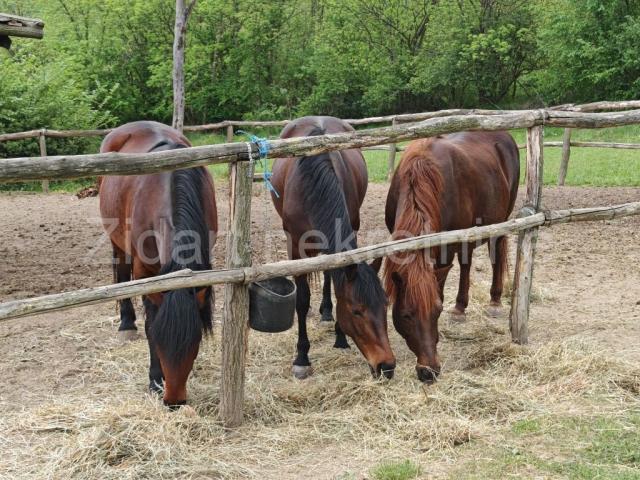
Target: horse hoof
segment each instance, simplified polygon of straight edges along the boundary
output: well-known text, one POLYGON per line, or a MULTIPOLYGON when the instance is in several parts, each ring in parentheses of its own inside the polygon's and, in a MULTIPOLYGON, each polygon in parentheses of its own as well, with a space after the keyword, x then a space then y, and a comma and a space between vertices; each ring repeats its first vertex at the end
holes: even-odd
POLYGON ((346 340, 342 341, 340 341, 336 340, 333 347, 337 349, 341 349, 343 350, 350 349, 350 346, 346 340))
POLYGON ((312 375, 313 371, 311 366, 302 366, 294 365, 292 368, 293 375, 295 379, 301 380, 305 379, 312 375))
POLYGON ((503 316, 504 314, 504 309, 502 306, 498 305, 489 305, 485 307, 485 311, 486 315, 492 318, 499 318, 503 316))
POLYGON ((123 344, 129 342, 138 340, 140 337, 137 330, 121 330, 117 332, 117 338, 119 342, 123 344))
POLYGON ((466 313, 461 311, 454 307, 449 312, 450 319, 457 322, 464 322, 466 319, 466 313))

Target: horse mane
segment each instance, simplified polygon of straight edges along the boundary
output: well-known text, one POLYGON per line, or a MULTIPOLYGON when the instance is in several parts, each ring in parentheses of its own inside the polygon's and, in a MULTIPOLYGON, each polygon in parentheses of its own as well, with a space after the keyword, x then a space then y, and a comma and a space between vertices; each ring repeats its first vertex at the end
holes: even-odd
MULTIPOLYGON (((160 275, 187 268, 195 271, 211 269, 209 246, 209 234, 202 203, 203 187, 206 183, 206 168, 192 168, 173 171, 171 177, 172 216, 174 230, 169 261, 161 267, 160 275)), ((206 290, 204 309, 200 310, 197 303, 194 288, 169 291, 164 294, 164 298, 152 329, 153 340, 161 347, 168 361, 180 362, 201 339, 203 334, 212 330, 211 313, 211 287, 206 290)), ((185 145, 161 142, 154 147, 155 151, 167 145, 167 149, 184 148, 185 145)))
MULTIPOLYGON (((337 253, 357 248, 357 243, 352 227, 343 190, 333 166, 330 154, 322 154, 299 158, 298 167, 302 180, 304 194, 303 203, 305 210, 309 215, 313 228, 323 234, 327 241, 322 250, 325 253, 337 253), (338 245, 339 240, 343 245, 338 245)), ((353 291, 357 300, 373 309, 380 308, 386 304, 386 295, 375 272, 372 267, 365 263, 359 263, 355 265, 357 273, 353 285, 353 291)), ((346 277, 346 268, 340 268, 330 271, 337 289, 344 285, 346 277)), ((307 135, 312 136, 325 134, 325 130, 321 126, 316 126, 307 135)))
MULTIPOLYGON (((416 141, 409 145, 395 174, 398 178, 394 178, 404 189, 405 197, 402 211, 395 224, 393 240, 441 231, 440 199, 444 184, 442 175, 432 156, 432 148, 433 138, 416 141)), ((392 301, 396 300, 398 293, 396 284, 393 280, 393 273, 401 274, 406 280, 405 295, 409 302, 420 310, 418 314, 425 317, 429 315, 439 299, 439 290, 429 249, 424 249, 419 251, 404 252, 385 258, 384 283, 387 294, 392 301)))

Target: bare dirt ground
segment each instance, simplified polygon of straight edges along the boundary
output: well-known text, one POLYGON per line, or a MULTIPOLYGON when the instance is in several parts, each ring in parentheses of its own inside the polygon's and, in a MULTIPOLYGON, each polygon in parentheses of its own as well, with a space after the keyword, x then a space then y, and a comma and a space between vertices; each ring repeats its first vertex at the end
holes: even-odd
MULTIPOLYGON (((400 415, 396 404, 404 402, 419 416, 425 394, 413 375, 414 358, 395 332, 391 339, 399 361, 393 394, 410 389, 406 398, 391 397, 368 377, 367 369, 355 348, 345 356, 331 348, 331 333, 317 326, 317 314, 311 323, 312 353, 316 375, 307 384, 289 378, 289 366, 295 347, 295 331, 275 336, 251 334, 251 357, 247 375, 247 424, 236 437, 223 431, 215 420, 219 371, 219 328, 203 349, 190 385, 190 398, 199 418, 207 418, 206 426, 175 414, 172 418, 145 393, 147 353, 144 340, 120 346, 116 341, 116 306, 110 303, 62 312, 0 322, 0 369, 2 373, 0 443, 4 452, 0 461, 0 476, 61 478, 66 476, 139 477, 163 472, 159 476, 306 478, 311 468, 317 478, 364 478, 375 459, 409 457, 422 464, 424 476, 447 477, 456 460, 475 456, 468 445, 460 455, 442 447, 438 431, 415 437, 409 429, 434 428, 413 423, 403 425, 404 433, 368 430, 359 423, 366 415, 354 415, 352 423, 331 420, 333 409, 366 409, 372 395, 383 396, 372 403, 387 411, 388 416, 400 415), (154 451, 137 431, 122 437, 128 415, 149 416, 149 428, 167 429, 154 451), (189 439, 179 459, 170 447, 182 433, 189 439)), ((640 364, 640 217, 603 222, 570 224, 541 230, 535 267, 529 353, 535 355, 546 347, 575 339, 608 358, 640 364)), ((110 248, 98 218, 97 198, 77 199, 71 195, 44 195, 0 194, 0 302, 111 283, 110 248)), ((488 299, 490 267, 484 247, 474 259, 472 294, 468 324, 463 327, 441 319, 443 379, 474 373, 470 349, 508 340, 508 321, 484 319, 481 308, 488 299)), ((258 186, 253 203, 254 263, 285 259, 285 247, 278 217, 258 186), (265 243, 265 224, 271 231, 265 243)), ((544 207, 552 209, 613 204, 640 200, 640 188, 545 188, 543 195, 544 207)), ((362 212, 361 245, 386 239, 383 216, 387 185, 371 184, 362 212)), ((501 428, 483 416, 477 425, 452 420, 446 428, 465 438, 451 444, 472 443, 478 428, 499 432, 501 428)), ((219 218, 222 229, 225 225, 228 211, 226 185, 217 184, 219 218)), ((445 300, 449 305, 456 295, 457 271, 450 275, 445 300)), ((224 265, 224 231, 215 247, 215 267, 224 265)), ((222 289, 217 288, 215 319, 220 324, 222 289)), ((312 309, 317 312, 319 295, 315 292, 312 309)), ((431 392, 447 387, 444 379, 431 392)), ((511 257, 515 252, 515 240, 511 239, 511 257)), ((536 471, 516 471, 525 476, 536 471)), ((547 405, 542 398, 534 405, 547 405)))

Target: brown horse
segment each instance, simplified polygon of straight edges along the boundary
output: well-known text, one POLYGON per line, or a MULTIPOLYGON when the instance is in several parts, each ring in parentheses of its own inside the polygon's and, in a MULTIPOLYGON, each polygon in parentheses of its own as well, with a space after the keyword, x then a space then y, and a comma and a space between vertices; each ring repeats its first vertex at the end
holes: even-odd
MULTIPOLYGON (((360 225, 359 209, 365 196, 368 181, 366 165, 360 150, 353 149, 307 157, 276 160, 273 166, 273 184, 280 198, 272 197, 288 237, 289 258, 297 259, 324 253, 335 253, 357 248, 356 233, 360 225)), ((389 344, 386 318, 387 298, 375 271, 366 262, 326 272, 321 311, 325 319, 332 319, 331 280, 334 284, 337 302, 335 331, 336 337, 335 348, 349 348, 345 334, 352 338, 368 362, 373 376, 392 378, 395 366, 395 359, 389 344)), ((310 304, 310 291, 306 276, 296 276, 298 328, 297 355, 293 363, 293 373, 298 378, 304 378, 312 372, 308 354, 310 346, 307 335, 306 320, 310 304)), ((286 138, 354 131, 351 126, 339 119, 331 117, 304 117, 289 123, 281 133, 281 138, 286 138)))
MULTIPOLYGON (((110 236, 113 248, 113 266, 116 283, 164 274, 183 269, 202 270, 211 268, 210 249, 214 242, 217 229, 217 217, 213 181, 207 169, 201 167, 170 172, 135 176, 107 176, 99 179, 100 195, 100 209, 104 226, 110 236)), ((170 406, 186 404, 186 382, 198 352, 202 335, 211 330, 211 287, 195 289, 190 288, 146 295, 143 299, 146 314, 145 327, 150 353, 149 390, 160 393, 164 388, 164 403, 170 406)), ((147 152, 183 148, 191 144, 180 132, 160 123, 143 121, 126 124, 114 130, 103 141, 100 152, 147 152)), ((136 330, 134 309, 130 299, 120 300, 120 333, 129 333, 136 330)))
MULTIPOLYGON (((505 221, 512 211, 517 193, 519 178, 519 151, 513 138, 506 132, 465 132, 413 141, 408 145, 391 183, 385 210, 386 225, 396 239, 449 230, 462 229, 505 221)), ((473 248, 484 242, 470 244, 455 244, 418 252, 409 252, 385 259, 385 288, 393 302, 393 323, 417 358, 416 370, 420 381, 432 383, 440 371, 440 363, 437 353, 438 331, 437 322, 442 310, 443 292, 446 279, 456 253, 461 270, 459 287, 454 314, 463 315, 468 304, 469 278, 473 248)), ((488 242, 493 268, 490 308, 495 315, 500 307, 507 256, 507 237, 498 237, 488 242)))

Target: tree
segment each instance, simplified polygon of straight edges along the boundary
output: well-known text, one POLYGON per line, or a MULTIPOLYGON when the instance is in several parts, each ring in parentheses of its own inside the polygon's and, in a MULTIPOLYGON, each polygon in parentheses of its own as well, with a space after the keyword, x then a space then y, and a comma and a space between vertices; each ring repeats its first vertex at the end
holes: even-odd
POLYGON ((173 116, 172 127, 182 132, 184 124, 185 96, 184 63, 185 42, 187 23, 190 15, 197 0, 191 0, 187 7, 184 0, 176 0, 176 9, 173 50, 173 116))

